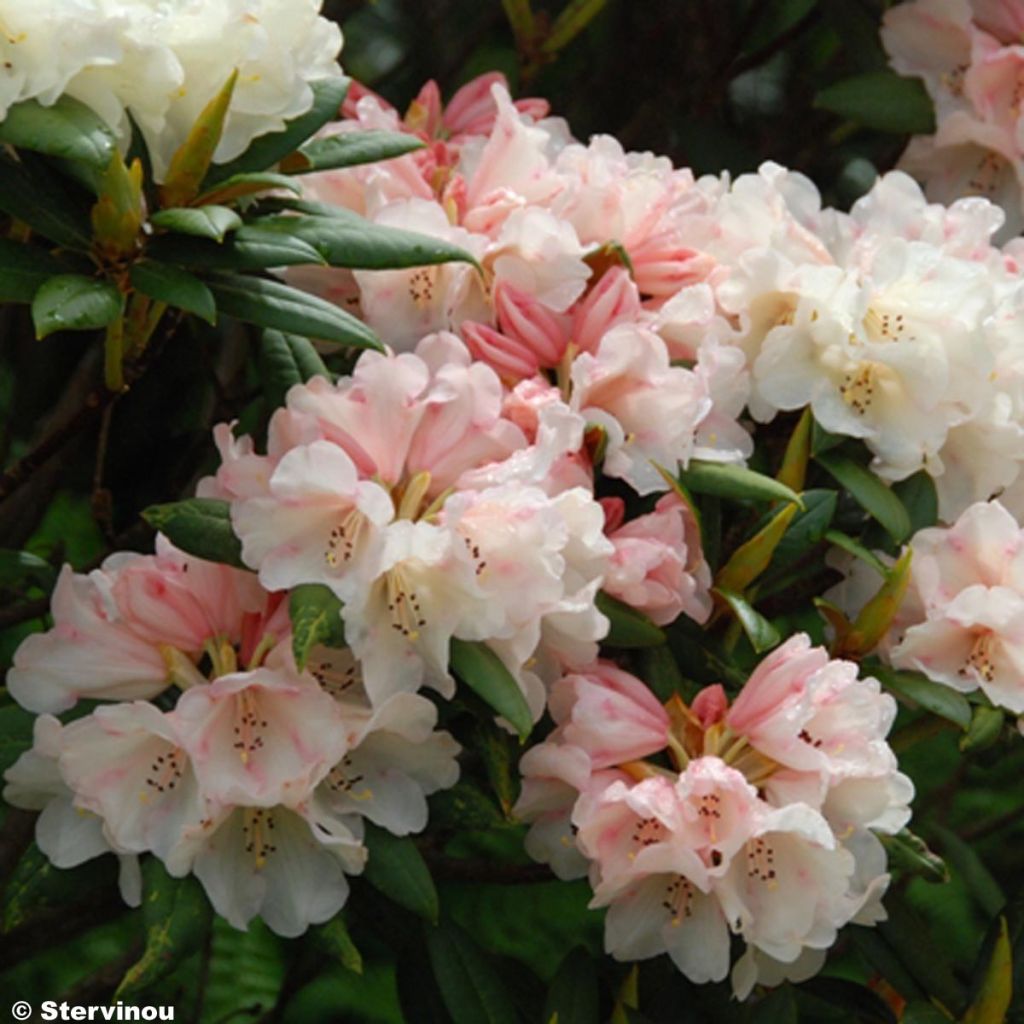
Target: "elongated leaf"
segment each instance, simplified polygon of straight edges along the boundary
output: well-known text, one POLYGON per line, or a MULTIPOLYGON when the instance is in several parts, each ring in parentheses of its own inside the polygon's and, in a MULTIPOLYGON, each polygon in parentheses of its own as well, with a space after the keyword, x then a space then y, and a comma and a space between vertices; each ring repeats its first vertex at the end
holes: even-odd
POLYGON ((597 596, 595 603, 597 607, 609 620, 610 626, 609 631, 603 641, 610 646, 628 649, 660 646, 666 642, 666 636, 663 630, 652 622, 645 614, 602 591, 597 596))
POLYGON ((225 204, 246 196, 256 195, 268 191, 284 189, 297 195, 302 191, 295 182, 283 174, 267 172, 237 174, 221 181, 213 188, 201 194, 196 198, 195 203, 203 205, 212 204, 225 204))
POLYGON ((18 161, 4 153, 0 153, 0 211, 27 224, 36 232, 65 248, 87 251, 90 247, 91 233, 86 207, 78 206, 69 194, 64 182, 48 168, 41 158, 29 159, 27 155, 18 161))
POLYGON ((905 828, 894 834, 880 834, 879 838, 886 850, 889 865, 891 869, 903 875, 918 876, 932 883, 947 883, 950 879, 949 870, 944 860, 929 848, 923 839, 905 828))
POLYGON ((893 491, 901 501, 906 509, 911 521, 911 533, 937 525, 938 520, 938 499, 934 480, 926 471, 921 470, 910 477, 893 485, 893 491))
POLYGON ((765 527, 735 550, 716 577, 716 587, 741 594, 768 566, 775 550, 798 510, 796 504, 789 504, 776 513, 765 527))
POLYGON ((820 453, 815 458, 857 501, 865 510, 883 526, 896 543, 902 543, 909 535, 911 526, 909 515, 896 494, 871 472, 848 457, 831 453, 820 453))
POLYGON ((824 539, 835 546, 841 548, 872 567, 881 577, 886 578, 890 569, 878 556, 855 540, 842 532, 834 530, 827 530, 824 535, 824 539))
POLYGON ((751 1024, 798 1024, 799 1019, 797 1006, 792 987, 788 985, 784 985, 768 993, 755 1005, 751 1018, 751 1024))
POLYGON ((38 289, 32 303, 32 316, 37 339, 42 339, 59 330, 85 330, 102 328, 116 320, 123 312, 125 298, 113 283, 80 275, 60 275, 49 280, 38 289))
POLYGON ((868 653, 875 648, 889 629, 906 593, 910 578, 912 549, 908 546, 902 555, 887 573, 881 586, 859 612, 852 628, 837 649, 837 653, 858 656, 868 653))
POLYGON ((511 810, 519 794, 519 777, 517 767, 521 752, 515 738, 492 721, 480 721, 474 730, 474 748, 483 762, 488 779, 506 818, 512 819, 511 810))
POLYGON ((965 729, 969 726, 971 719, 971 706, 962 694, 942 684, 933 682, 920 673, 894 670, 873 662, 865 666, 865 671, 876 677, 887 690, 904 699, 965 729))
POLYGON ((136 290, 149 297, 194 314, 211 324, 216 322, 216 305, 212 294, 207 286, 198 278, 177 266, 152 260, 143 260, 133 264, 130 275, 131 284, 136 290))
POLYGON ((258 137, 242 155, 224 164, 212 166, 203 185, 208 188, 237 174, 264 171, 270 168, 297 149, 327 123, 337 118, 351 80, 343 78, 331 78, 312 82, 311 87, 314 98, 310 110, 289 122, 283 130, 258 137))
POLYGON ((35 585, 47 590, 52 588, 57 578, 57 570, 49 562, 27 551, 7 549, 0 549, 0 585, 7 586, 16 585, 20 586, 35 585))
POLYGON ((299 336, 269 330, 262 333, 259 356, 259 372, 269 407, 276 408, 283 405, 288 390, 297 384, 304 383, 316 375, 331 380, 331 374, 309 340, 299 336))
POLYGON ((381 350, 381 345, 375 335, 360 321, 327 301, 275 281, 218 273, 209 277, 207 282, 217 302, 218 310, 239 320, 263 327, 351 346, 381 350))
POLYGON ((32 746, 33 740, 34 716, 14 703, 0 707, 0 775, 12 765, 22 753, 32 746))
POLYGON ((937 824, 933 829, 936 839, 939 843, 946 859, 966 884, 972 898, 987 917, 993 917, 1006 907, 1006 898, 999 884, 973 847, 953 831, 937 824))
POLYGON ((172 157, 160 192, 162 205, 169 207, 188 205, 198 194, 212 162, 214 153, 220 142, 227 114, 238 78, 237 67, 230 74, 216 95, 206 104, 191 128, 185 140, 172 157))
POLYGON ((549 987, 541 1020, 547 1024, 556 1019, 558 1024, 599 1024, 599 995, 597 965, 584 948, 577 947, 566 956, 559 966, 549 987))
POLYGON ((736 465, 692 460, 687 468, 679 474, 679 479, 690 492, 739 500, 762 501, 786 501, 801 505, 801 500, 798 494, 786 485, 754 471, 736 465))
POLYGON ((804 489, 807 467, 811 451, 811 439, 813 420, 809 406, 801 415, 787 444, 782 463, 776 479, 798 493, 804 489))
POLYGON ((492 963, 466 932, 453 923, 445 922, 439 926, 426 928, 427 950, 443 1000, 454 1024, 517 1024, 518 1019, 513 1007, 514 1003, 492 963))
POLYGON ((299 669, 303 670, 306 666, 310 651, 318 644, 337 647, 345 647, 345 636, 341 615, 342 603, 327 586, 320 584, 302 584, 291 591, 289 602, 289 612, 292 625, 292 646, 294 658, 299 669))
POLYGON ((367 823, 364 842, 368 850, 368 857, 364 873, 366 879, 381 893, 409 911, 432 922, 436 922, 439 914, 438 895, 428 868, 411 837, 397 837, 377 826, 367 823))
POLYGON ((170 232, 222 242, 227 233, 242 226, 243 221, 237 212, 227 207, 215 205, 206 205, 201 207, 189 208, 181 207, 164 209, 153 214, 149 220, 154 226, 170 232))
POLYGON ((824 977, 819 976, 802 983, 798 991, 801 1002, 821 1001, 850 1015, 860 1024, 898 1024, 897 1017, 885 1001, 873 991, 862 984, 842 978, 824 977))
POLYGON ((541 49, 545 54, 556 54, 572 41, 603 9, 608 0, 570 0, 569 4, 560 12, 543 42, 541 49))
POLYGON ((253 221, 252 226, 266 232, 276 232, 291 238, 299 238, 313 247, 330 266, 370 269, 397 269, 451 262, 476 263, 472 256, 459 247, 440 239, 410 231, 372 223, 349 211, 338 208, 329 216, 266 216, 253 221))
POLYGON ((212 910, 200 884, 193 877, 173 878, 168 875, 161 861, 152 857, 143 863, 143 920, 146 934, 144 951, 141 958, 125 973, 114 995, 115 1000, 143 992, 173 971, 181 961, 192 955, 201 945, 211 922, 212 910))
POLYGON ((970 724, 964 736, 960 740, 959 746, 962 752, 975 752, 984 750, 994 746, 999 739, 1005 723, 1004 714, 1001 709, 979 705, 974 708, 970 724))
POLYGON ((1012 984, 1013 962, 1006 917, 999 917, 997 936, 992 948, 990 959, 983 969, 982 981, 978 992, 962 1019, 965 1024, 1002 1024, 1005 1020, 1012 996, 1012 984))
POLYGON ((193 498, 178 502, 149 506, 141 515, 153 528, 165 534, 172 543, 183 551, 199 558, 240 568, 247 568, 241 557, 241 543, 232 531, 229 503, 218 499, 193 498))
POLYGON ((258 1020, 260 1016, 271 1013, 281 993, 286 971, 286 960, 279 940, 258 918, 250 922, 246 931, 240 932, 218 916, 214 921, 212 935, 212 954, 209 961, 209 974, 203 1001, 203 1019, 224 1024, 258 1020))
POLYGON ((98 170, 104 170, 116 149, 116 138, 107 124, 88 106, 68 95, 61 95, 53 105, 45 106, 32 98, 10 106, 0 125, 0 142, 52 156, 82 162, 98 170))
POLYGON ((734 612, 756 653, 762 653, 778 645, 782 639, 777 629, 740 595, 717 586, 714 591, 734 612))
POLYGON ((531 0, 502 0, 502 6, 518 43, 523 43, 531 41, 534 33, 534 17, 531 6, 531 0))
POLYGON ((281 169, 289 174, 300 174, 377 162, 394 158, 423 148, 424 144, 414 135, 377 131, 344 132, 325 138, 312 140, 301 147, 294 157, 285 161, 281 169))
POLYGON ((166 262, 178 263, 192 268, 236 271, 259 270, 296 265, 318 264, 323 265, 325 261, 316 248, 296 235, 265 230, 257 225, 245 224, 220 244, 205 240, 199 241, 178 236, 165 236, 154 241, 149 250, 150 254, 166 262))
POLYGON ((325 924, 313 930, 314 937, 330 956, 351 972, 361 975, 363 971, 363 962, 362 955, 352 939, 344 919, 338 914, 325 924))
POLYGON ((810 445, 812 456, 816 456, 840 445, 849 440, 842 435, 834 434, 821 427, 817 420, 813 420, 810 445))
POLYGON ((823 540, 836 511, 838 496, 836 491, 821 489, 813 489, 802 493, 801 497, 804 503, 804 509, 792 521, 774 551, 772 562, 773 566, 784 566, 794 561, 823 540))
POLYGON ((8 239, 0 239, 0 302, 30 303, 41 285, 53 277, 67 273, 67 267, 60 261, 38 246, 15 242, 8 239))
POLYGON ((533 724, 531 713, 519 685, 499 657, 485 643, 464 641, 453 637, 450 648, 450 663, 452 669, 462 682, 475 692, 492 708, 512 725, 523 740, 529 735, 533 724))
POLYGON ((820 91, 815 97, 814 105, 879 131, 901 134, 931 134, 935 129, 934 107, 920 79, 903 78, 890 70, 868 72, 840 81, 820 91))

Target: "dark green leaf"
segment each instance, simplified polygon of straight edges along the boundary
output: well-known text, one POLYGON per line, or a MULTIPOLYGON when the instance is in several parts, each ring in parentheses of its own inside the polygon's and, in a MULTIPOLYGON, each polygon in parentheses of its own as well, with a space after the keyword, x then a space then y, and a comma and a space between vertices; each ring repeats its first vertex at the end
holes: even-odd
POLYGON ((297 195, 301 194, 301 189, 291 178, 283 174, 264 172, 238 174, 218 182, 216 186, 195 198, 195 204, 224 204, 246 196, 251 196, 264 192, 283 189, 297 195))
POLYGON ((166 535, 171 542, 183 551, 199 558, 240 568, 247 568, 241 557, 241 543, 232 530, 230 516, 230 504, 223 500, 200 498, 193 498, 178 502, 151 506, 142 511, 143 518, 155 529, 166 535))
POLYGON ((301 174, 388 160, 423 148, 424 144, 413 135, 380 131, 360 131, 343 133, 324 138, 311 140, 299 149, 299 159, 286 163, 287 172, 301 174))
POLYGON ((897 1018, 888 1005, 877 995, 862 984, 842 978, 826 977, 819 976, 802 983, 798 991, 802 994, 808 994, 843 1011, 852 1014, 859 1024, 897 1024, 897 1018))
POLYGON ((161 861, 151 856, 143 864, 143 920, 146 935, 143 956, 125 973, 114 995, 115 1000, 143 992, 172 972, 181 961, 192 955, 202 944, 212 918, 211 908, 200 884, 193 877, 173 878, 168 875, 161 861))
POLYGON ((337 647, 345 647, 345 636, 341 615, 342 603, 327 586, 320 584, 304 584, 293 588, 289 600, 289 612, 292 625, 292 650, 298 669, 303 670, 306 666, 310 651, 318 644, 337 647))
POLYGON ((821 427, 817 420, 813 420, 811 436, 811 455, 815 456, 838 446, 848 440, 845 436, 832 433, 821 427))
POLYGON ((599 998, 597 965, 584 948, 577 947, 566 956, 559 966, 549 987, 541 1020, 547 1024, 557 1017, 557 1024, 599 1024, 599 998))
POLYGON ((72 249, 88 250, 91 242, 91 232, 87 206, 80 206, 73 201, 62 180, 49 169, 41 159, 18 161, 5 154, 0 154, 0 211, 27 224, 35 231, 61 246, 72 249))
POLYGON ((874 553, 849 536, 838 531, 829 529, 824 533, 824 539, 835 546, 840 548, 869 565, 884 579, 888 576, 889 567, 874 553))
POLYGON ((153 226, 170 232, 222 242, 228 233, 242 226, 243 222, 238 213, 229 207, 216 205, 208 205, 199 207, 188 207, 170 208, 156 212, 149 219, 153 226))
POLYGON ((755 53, 769 46, 793 28, 816 7, 818 0, 761 0, 756 9, 756 18, 752 18, 753 24, 749 33, 743 40, 741 54, 747 56, 755 53))
POLYGON ((456 262, 476 263, 471 255, 452 243, 424 234, 372 223, 346 209, 329 207, 329 214, 265 216, 251 222, 253 227, 263 232, 272 232, 291 238, 300 238, 318 252, 325 262, 336 267, 371 269, 396 269, 456 262))
POLYGON ((929 1002, 914 1001, 907 1004, 900 1019, 900 1024, 950 1024, 951 1018, 929 1002))
POLYGON ((149 250, 150 254, 164 261, 181 264, 193 268, 220 270, 258 270, 295 265, 324 265, 325 261, 316 248, 296 235, 267 230, 257 225, 246 224, 236 230, 221 243, 187 238, 179 235, 166 235, 154 241, 149 250))
POLYGON ((106 169, 116 148, 116 138, 107 124, 88 106, 68 95, 61 95, 53 105, 45 106, 32 98, 10 106, 0 125, 0 142, 52 156, 82 162, 98 170, 106 169))
POLYGON ((341 915, 337 915, 325 924, 313 930, 315 938, 328 954, 348 970, 356 974, 363 974, 363 960, 359 950, 352 939, 345 921, 341 915))
POLYGON ((541 48, 545 54, 556 54, 571 42, 605 6, 607 0, 571 0, 568 4, 561 10, 543 41, 541 48))
POLYGON ((488 779, 506 817, 511 818, 511 810, 519 794, 518 764, 520 752, 516 739, 492 721, 480 721, 474 731, 474 747, 484 764, 488 779))
POLYGON ((802 492, 801 497, 804 503, 804 510, 798 513, 789 526, 776 548, 773 557, 773 566, 788 565, 805 553, 809 548, 822 541, 835 513, 838 495, 835 491, 819 489, 802 492))
POLYGON ((911 523, 911 533, 915 533, 919 530, 935 526, 938 521, 938 499, 934 481, 926 471, 921 470, 910 477, 893 485, 892 489, 907 510, 911 523))
POLYGON ((687 469, 681 471, 679 477, 684 486, 691 492, 739 500, 768 501, 785 501, 800 504, 801 499, 792 489, 767 476, 734 464, 707 462, 692 459, 687 469))
POLYGON ((960 693, 943 684, 933 682, 921 673, 906 671, 897 671, 873 662, 864 666, 865 670, 876 677, 887 690, 904 699, 965 729, 969 726, 971 719, 971 708, 965 697, 960 693))
POLYGON ((39 247, 0 238, 0 302, 30 303, 41 285, 55 276, 65 273, 67 269, 61 262, 39 247))
POLYGON ((121 315, 124 307, 124 296, 112 282, 79 275, 66 274, 51 278, 38 289, 32 303, 32 316, 37 339, 42 339, 59 330, 88 330, 106 327, 121 315))
POLYGON ((451 668, 461 681, 476 693, 492 708, 512 725, 523 740, 529 735, 533 723, 531 713, 518 683, 498 656, 485 643, 464 641, 453 637, 450 647, 450 658, 451 668))
POLYGON ((35 716, 15 704, 9 704, 0 708, 0 775, 16 761, 21 754, 32 746, 35 716))
POLYGON ((845 933, 849 935, 854 945, 871 967, 902 996, 909 1000, 925 1000, 927 995, 907 969, 893 947, 879 932, 876 927, 850 926, 845 933))
POLYGON ((259 354, 259 371, 268 405, 272 409, 284 405, 285 396, 291 387, 305 382, 315 376, 322 376, 330 381, 331 375, 313 346, 305 337, 268 330, 262 333, 259 354))
POLYGON ((208 281, 220 311, 239 320, 263 327, 362 348, 382 349, 379 340, 361 321, 326 301, 276 281, 225 274, 211 275, 208 281))
POLYGON ((678 661, 669 644, 646 648, 639 652, 641 669, 637 674, 644 680, 660 701, 665 702, 678 693, 686 699, 695 695, 691 692, 691 685, 687 683, 681 672, 678 661))
POLYGON ((602 591, 598 593, 595 603, 597 608, 609 619, 610 628, 603 642, 610 646, 622 648, 642 648, 658 646, 666 642, 665 632, 656 625, 643 613, 602 591))
POLYGON ((825 109, 875 130, 897 134, 931 134, 935 129, 934 108, 921 80, 904 78, 889 69, 864 73, 838 82, 817 93, 813 104, 820 109, 825 109))
POLYGON ((149 297, 194 314, 212 325, 216 320, 216 307, 212 293, 202 281, 188 272, 176 266, 152 260, 143 260, 133 264, 130 276, 131 284, 135 289, 149 297))
POLYGON ((0 549, 0 586, 16 586, 35 585, 49 591, 56 581, 57 571, 49 562, 29 552, 9 549, 0 549))
POLYGON ((283 130, 258 137, 242 155, 227 163, 212 166, 203 187, 207 188, 238 174, 265 171, 296 150, 328 122, 337 119, 350 83, 346 78, 332 78, 311 82, 314 99, 310 110, 289 122, 283 130))
POLYGON ((398 837, 367 822, 364 842, 369 853, 364 872, 365 878, 382 894, 404 908, 430 921, 436 922, 439 914, 438 895, 428 868, 413 839, 409 837, 398 837))
POLYGON ((247 930, 242 933, 218 916, 214 921, 212 935, 212 954, 209 960, 209 972, 203 1000, 203 1020, 223 1024, 240 1024, 257 1020, 264 1014, 270 1014, 278 1000, 285 978, 286 962, 281 943, 258 918, 249 923, 247 930))
POLYGON ((942 826, 936 825, 933 830, 948 863, 963 879, 972 897, 987 917, 992 917, 1004 909, 1006 905, 1006 899, 1000 886, 973 847, 954 832, 942 826))
POLYGON ((786 984, 770 992, 755 1005, 751 1017, 751 1024, 798 1024, 799 1017, 792 987, 786 984))
POLYGON ((453 923, 445 922, 439 926, 426 928, 427 949, 440 992, 454 1024, 517 1024, 517 1016, 513 1008, 513 1002, 493 964, 467 933, 453 923))
POLYGON ((714 592, 726 602, 735 614, 756 653, 761 654, 778 645, 781 641, 781 637, 777 629, 740 595, 717 587, 714 592))
POLYGON ((857 501, 865 510, 883 526, 896 543, 901 543, 910 535, 911 525, 909 515, 896 494, 871 472, 846 456, 826 453, 820 453, 814 457, 857 501))

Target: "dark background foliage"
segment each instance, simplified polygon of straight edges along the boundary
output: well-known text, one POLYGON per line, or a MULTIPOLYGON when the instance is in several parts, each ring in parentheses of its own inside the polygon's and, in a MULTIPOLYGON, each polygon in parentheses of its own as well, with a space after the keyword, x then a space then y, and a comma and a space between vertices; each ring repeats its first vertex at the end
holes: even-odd
MULTIPOLYGON (((550 60, 539 58, 545 32, 566 4, 535 2, 535 37, 516 41, 501 0, 328 0, 324 9, 345 27, 345 69, 403 109, 426 79, 436 78, 445 95, 480 71, 505 70, 517 95, 544 95, 580 139, 598 131, 615 135, 628 149, 653 150, 699 172, 749 171, 768 158, 801 170, 819 185, 827 202, 847 206, 897 160, 909 132, 928 130, 931 115, 920 88, 888 75, 877 35, 885 0, 606 0, 586 27, 550 60)), ((362 974, 342 936, 320 928, 303 944, 282 942, 258 925, 242 936, 220 922, 199 927, 188 957, 145 1001, 175 1003, 179 1019, 313 1021, 441 1021, 449 1019, 437 993, 436 963, 465 965, 469 975, 507 984, 515 1008, 465 1020, 539 1020, 545 981, 594 992, 605 1020, 628 977, 625 967, 607 966, 597 982, 592 959, 563 960, 579 942, 592 954, 600 953, 600 919, 586 908, 587 886, 556 884, 521 853, 521 830, 503 819, 493 796, 508 798, 516 750, 490 735, 486 764, 468 767, 491 780, 491 795, 459 789, 434 801, 435 845, 425 848, 447 916, 465 930, 432 931, 367 887, 357 888, 346 914, 362 955, 362 974)), ((86 570, 116 548, 145 549, 152 534, 138 517, 145 505, 182 498, 214 463, 209 431, 214 422, 236 418, 257 432, 267 415, 254 334, 236 325, 213 329, 192 320, 155 338, 144 374, 116 401, 103 390, 101 356, 92 336, 66 333, 35 342, 26 306, 0 306, 0 623, 0 667, 7 667, 20 638, 43 625, 49 587, 62 561, 86 570), (28 550, 41 561, 29 575, 13 563, 14 550, 28 550)), ((905 766, 919 788, 914 828, 945 856, 952 881, 942 886, 908 870, 893 892, 893 921, 877 932, 850 928, 827 977, 800 989, 800 1020, 894 1020, 880 1001, 843 980, 869 981, 885 996, 891 991, 878 977, 903 978, 902 992, 921 995, 914 1020, 932 1020, 925 993, 966 995, 994 913, 1018 891, 1022 819, 1020 745, 997 744, 966 759, 949 730, 916 745, 914 729, 935 728, 937 719, 901 719, 905 766)), ((1 806, 0 883, 4 885, 0 945, 0 1000, 64 998, 83 1003, 108 1001, 143 947, 143 913, 124 909, 114 893, 112 857, 61 873, 29 849, 33 817, 1 806)), ((661 959, 640 968, 639 985, 650 1020, 690 1021, 746 1019, 722 992, 691 987, 661 959)), ((0 706, 0 769, 24 749, 25 714, 9 703, 0 706)), ((797 997, 788 988, 748 1014, 755 1020, 797 1020, 797 997)), ((649 1019, 621 1010, 621 1020, 649 1019)))

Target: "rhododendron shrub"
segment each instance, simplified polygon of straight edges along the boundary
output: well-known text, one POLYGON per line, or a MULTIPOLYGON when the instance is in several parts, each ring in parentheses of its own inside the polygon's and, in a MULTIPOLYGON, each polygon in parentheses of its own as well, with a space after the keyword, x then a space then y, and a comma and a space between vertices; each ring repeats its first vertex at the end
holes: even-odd
MULTIPOLYGON (((5 673, 0 722, 4 815, 0 980, 17 997, 66 991, 68 1003, 173 1004, 195 1019, 511 1022, 1014 1019, 1020 922, 1014 853, 1024 711, 1024 266, 1003 192, 949 179, 945 191, 884 165, 847 205, 769 157, 744 173, 703 173, 605 134, 579 139, 554 105, 491 70, 449 90, 429 80, 405 107, 339 72, 340 33, 315 2, 3 4, 0 39, 9 75, 0 92, 0 302, 12 336, 80 360, 37 436, 16 415, 23 385, 0 358, 0 402, 14 410, 1 438, 0 523, 12 539, 0 556, 0 651, 5 673)), ((938 140, 973 109, 1003 123, 1020 104, 1005 95, 1024 17, 1017 4, 913 1, 889 10, 881 29, 899 71, 922 75, 939 104, 938 140)), ((526 83, 596 16, 601 4, 570 4, 552 19, 507 3, 526 83)), ((858 86, 837 82, 817 97, 856 128, 858 86)), ((814 5, 744 53, 780 47, 822 15, 814 5)))

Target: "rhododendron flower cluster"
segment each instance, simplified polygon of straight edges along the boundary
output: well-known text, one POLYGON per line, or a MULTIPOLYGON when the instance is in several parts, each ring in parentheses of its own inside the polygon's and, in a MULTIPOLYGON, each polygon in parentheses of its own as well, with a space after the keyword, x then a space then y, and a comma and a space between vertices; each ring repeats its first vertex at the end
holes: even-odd
POLYGON ((28 4, 13 0, 0 2, 0 50, 5 70, 0 87, 0 119, 15 103, 33 99, 48 107, 65 94, 85 104, 107 122, 127 147, 133 121, 146 141, 156 181, 163 180, 169 164, 205 105, 217 94, 234 68, 240 75, 215 160, 221 164, 241 154, 255 137, 284 128, 285 122, 307 111, 314 101, 309 82, 337 76, 341 35, 336 25, 318 14, 322 0, 219 0, 214 5, 197 0, 76 0, 72 5, 59 0, 28 4))
POLYGON ((742 999, 758 979, 805 978, 817 971, 840 926, 848 922, 872 923, 885 917, 879 901, 888 883, 884 853, 874 831, 895 832, 907 822, 913 786, 899 771, 886 740, 896 705, 873 678, 858 679, 857 665, 830 657, 798 634, 762 660, 731 706, 721 685, 702 690, 688 706, 676 695, 663 707, 640 680, 603 661, 564 677, 553 686, 550 704, 557 728, 523 758, 524 787, 517 809, 532 825, 527 848, 565 878, 589 871, 596 906, 608 906, 604 938, 608 952, 624 960, 642 959, 664 952, 694 982, 724 979, 730 971, 730 932, 744 939, 745 952, 732 968, 732 987, 742 999))
POLYGON ((924 182, 930 198, 947 203, 964 196, 982 196, 1001 206, 1006 213, 1005 237, 1020 234, 1024 222, 1024 140, 1021 103, 1024 62, 1021 52, 1024 11, 1016 0, 914 0, 889 9, 884 18, 881 37, 893 67, 902 75, 920 77, 935 104, 936 122, 935 135, 914 137, 900 161, 904 168, 924 182))

